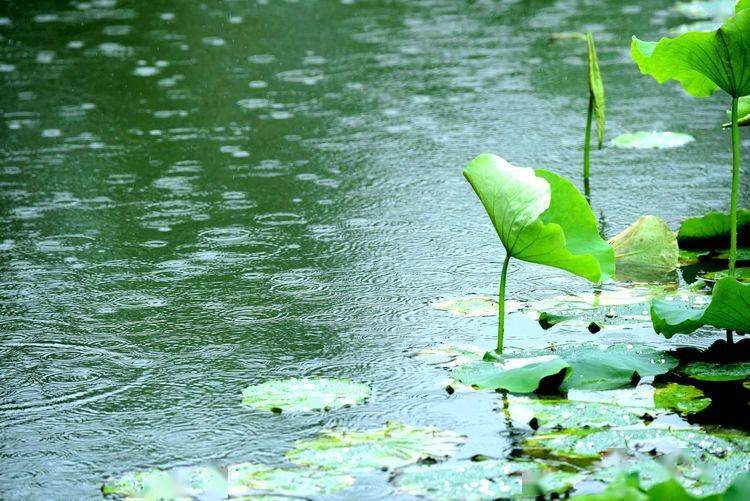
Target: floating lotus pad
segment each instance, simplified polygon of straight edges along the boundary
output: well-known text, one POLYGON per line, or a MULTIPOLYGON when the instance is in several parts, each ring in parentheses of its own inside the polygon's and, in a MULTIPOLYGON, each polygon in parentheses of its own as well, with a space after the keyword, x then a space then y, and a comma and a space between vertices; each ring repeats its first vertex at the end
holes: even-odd
POLYGON ((293 378, 282 380, 271 380, 258 385, 249 387, 243 390, 243 403, 259 410, 302 412, 317 410, 328 410, 361 403, 369 397, 371 392, 367 385, 344 379, 320 378, 293 378))
POLYGON ((610 390, 632 385, 640 378, 660 375, 677 366, 678 362, 674 357, 666 353, 647 346, 623 344, 617 344, 605 347, 591 344, 580 344, 578 345, 565 345, 535 352, 539 355, 553 353, 568 362, 572 368, 572 374, 563 384, 563 389, 610 390))
POLYGON ((445 367, 453 367, 464 364, 481 361, 487 350, 478 346, 465 344, 454 345, 448 344, 443 344, 426 348, 417 351, 412 354, 413 357, 423 360, 430 364, 445 367))
POLYGON ((692 362, 679 369, 680 373, 686 376, 699 381, 716 382, 739 381, 750 380, 750 362, 735 363, 729 364, 715 364, 703 362, 692 362))
POLYGON ((413 427, 394 422, 390 422, 382 428, 361 431, 332 429, 325 431, 320 437, 298 441, 294 449, 287 452, 286 456, 292 463, 348 472, 373 469, 394 468, 404 466, 425 458, 443 459, 452 455, 458 447, 464 443, 465 437, 452 431, 442 430, 432 427, 413 427))
POLYGON ((194 498, 223 499, 227 497, 252 496, 305 496, 330 494, 348 487, 354 483, 354 477, 332 471, 298 468, 276 468, 250 463, 242 463, 224 468, 202 466, 178 468, 171 470, 153 470, 132 472, 104 485, 101 491, 106 495, 118 495, 136 499, 153 500, 194 498))
MULTIPOLYGON (((473 317, 492 316, 496 316, 498 312, 498 303, 496 297, 473 295, 469 296, 443 300, 431 303, 434 308, 439 310, 448 312, 458 316, 473 317)), ((519 310, 525 304, 518 301, 508 300, 505 303, 505 311, 508 313, 519 310)))
POLYGON ((556 493, 561 494, 570 490, 575 483, 585 478, 579 474, 551 470, 534 463, 490 459, 483 461, 467 461, 451 462, 432 465, 416 465, 407 467, 399 471, 391 480, 399 491, 415 496, 451 501, 465 500, 470 501, 532 497, 556 493))
MULTIPOLYGON (((728 270, 723 270, 719 271, 708 272, 701 275, 700 278, 711 281, 717 281, 723 278, 729 277, 730 275, 728 270)), ((734 278, 740 282, 746 283, 750 281, 750 268, 746 267, 740 267, 735 269, 734 278)))
POLYGON ((626 133, 616 137, 612 142, 614 147, 624 149, 664 149, 682 147, 694 141, 693 137, 687 134, 672 132, 647 132, 641 131, 633 133, 626 133))
POLYGON ((229 497, 265 494, 306 497, 331 494, 350 486, 356 481, 352 476, 334 471, 299 468, 275 468, 249 463, 244 463, 229 467, 229 497))
POLYGON ((704 393, 699 389, 693 386, 685 385, 674 383, 668 383, 667 385, 656 389, 654 395, 654 403, 657 408, 673 410, 683 414, 688 414, 700 412, 711 405, 711 399, 706 397, 704 393))
POLYGON ((486 361, 463 365, 453 370, 453 376, 455 380, 478 389, 501 389, 516 393, 530 393, 538 390, 545 380, 557 379, 555 387, 559 386, 562 381, 570 375, 570 365, 560 358, 553 355, 547 355, 542 357, 528 358, 508 358, 502 363, 498 363, 486 361))
POLYGON ((131 472, 104 484, 101 492, 106 495, 118 495, 136 499, 153 500, 187 498, 209 495, 225 498, 228 491, 227 474, 218 467, 186 467, 169 470, 152 470, 131 472))
MULTIPOLYGON (((649 310, 652 299, 676 293, 677 283, 660 285, 640 285, 632 287, 612 287, 596 292, 576 295, 558 296, 531 303, 523 311, 527 316, 537 319, 545 329, 563 323, 572 327, 589 327, 592 323, 601 328, 635 324, 650 324, 649 310)), ((695 291, 684 289, 679 294, 695 294, 695 291)))
POLYGON ((625 408, 615 405, 587 402, 581 402, 562 399, 542 399, 519 396, 510 396, 508 400, 508 411, 513 421, 541 430, 576 428, 598 428, 628 426, 642 424, 641 417, 649 410, 645 408, 625 408))

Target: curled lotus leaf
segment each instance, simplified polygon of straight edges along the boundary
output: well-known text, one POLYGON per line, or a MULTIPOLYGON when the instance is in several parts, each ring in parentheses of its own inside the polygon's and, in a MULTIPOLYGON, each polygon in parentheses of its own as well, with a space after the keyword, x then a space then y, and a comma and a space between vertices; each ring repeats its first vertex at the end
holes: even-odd
POLYGON ((612 140, 612 145, 617 148, 624 149, 666 149, 682 147, 694 141, 694 138, 688 134, 673 132, 654 132, 639 131, 632 133, 625 133, 618 136, 612 140))
POLYGON ((355 382, 345 379, 314 377, 316 378, 293 378, 282 380, 272 380, 244 389, 242 403, 259 410, 270 410, 276 412, 306 412, 318 410, 328 410, 362 403, 370 396, 371 390, 366 384, 355 382))
POLYGON ((286 457, 295 464, 347 472, 395 468, 401 467, 427 458, 442 460, 452 455, 465 441, 465 437, 452 431, 442 430, 432 427, 414 427, 395 422, 389 422, 385 427, 361 431, 341 429, 332 429, 324 431, 319 437, 297 441, 294 448, 286 453, 286 457))
POLYGON ((459 366, 453 370, 453 376, 456 381, 477 389, 500 389, 515 393, 530 393, 543 389, 555 390, 570 373, 570 365, 559 357, 552 355, 530 358, 507 358, 501 363, 486 361, 459 366))
POLYGON ((483 204, 502 243, 510 256, 524 261, 560 268, 594 282, 602 281, 614 274, 614 253, 610 245, 599 236, 597 221, 586 200, 570 181, 546 170, 515 167, 496 155, 482 154, 474 159, 464 170, 464 174, 483 204))
POLYGON ((670 80, 677 80, 687 92, 696 97, 708 97, 720 88, 734 98, 750 95, 750 10, 741 5, 735 16, 730 18, 718 29, 712 32, 689 32, 674 38, 663 38, 658 42, 646 42, 633 37, 631 48, 631 56, 638 65, 641 72, 651 76, 660 83, 670 80))
MULTIPOLYGON (((699 249, 703 250, 720 249, 728 249, 730 242, 730 214, 715 212, 709 212, 703 216, 685 219, 678 230, 677 240, 681 249, 699 249)), ((750 209, 739 209, 737 214, 738 222, 738 244, 750 244, 750 209)))
POLYGON ((679 249, 675 234, 662 219, 654 216, 647 215, 641 217, 634 223, 611 239, 610 243, 615 251, 616 266, 618 279, 629 279, 637 281, 652 281, 674 270, 678 266, 679 249))
POLYGON ((692 301, 684 301, 674 298, 670 300, 660 299, 653 302, 651 308, 651 316, 654 328, 656 332, 668 338, 678 333, 689 334, 704 326, 710 326, 722 329, 728 329, 742 333, 750 332, 750 285, 741 283, 733 278, 722 278, 716 282, 708 304, 696 304, 692 301))
POLYGON ((601 149, 603 144, 605 122, 606 118, 606 107, 604 87, 599 65, 594 39, 592 33, 586 33, 585 37, 587 42, 588 54, 588 78, 590 94, 592 99, 593 111, 597 126, 597 134, 598 148, 601 149))
POLYGON ((555 471, 536 463, 488 459, 483 461, 462 461, 441 463, 433 465, 415 465, 404 468, 391 478, 391 483, 401 492, 419 497, 452 501, 475 501, 501 499, 517 499, 541 495, 562 494, 572 489, 573 485, 583 479, 583 475, 561 471, 555 471))

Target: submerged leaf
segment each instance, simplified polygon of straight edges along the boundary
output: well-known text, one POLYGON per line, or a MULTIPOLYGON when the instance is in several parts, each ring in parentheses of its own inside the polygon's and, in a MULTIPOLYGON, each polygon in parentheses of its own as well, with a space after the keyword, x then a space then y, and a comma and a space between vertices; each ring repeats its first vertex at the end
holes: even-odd
POLYGON ((478 389, 500 389, 515 393, 530 393, 538 390, 545 380, 554 379, 557 386, 570 375, 570 365, 558 357, 554 356, 545 356, 534 358, 508 359, 503 363, 481 362, 460 366, 453 371, 453 378, 460 382, 478 389))
POLYGON ((669 383, 665 386, 656 388, 654 395, 654 401, 657 408, 674 410, 680 413, 687 414, 697 413, 711 405, 711 399, 706 397, 704 393, 699 389, 693 386, 685 385, 674 383, 669 383))
MULTIPOLYGON (((430 304, 436 309, 448 312, 458 316, 472 317, 491 316, 497 315, 498 311, 498 303, 496 297, 476 295, 443 300, 430 304)), ((519 310, 523 305, 521 301, 506 300, 505 305, 505 312, 508 313, 519 310)))
POLYGON ((287 459, 297 464, 347 472, 353 472, 365 470, 401 467, 426 458, 441 460, 451 456, 459 446, 464 443, 465 437, 452 431, 442 430, 432 427, 413 427, 390 421, 385 427, 362 431, 333 429, 324 431, 320 437, 296 441, 295 448, 286 453, 287 459))
POLYGON ((699 362, 692 362, 680 368, 679 372, 684 375, 693 379, 700 381, 718 382, 750 380, 750 362, 726 364, 699 362))
POLYGON ((293 378, 284 380, 272 380, 244 389, 242 403, 260 410, 276 410, 296 412, 304 412, 316 410, 328 410, 361 403, 370 396, 370 389, 367 385, 344 379, 320 378, 293 378))
POLYGON ((464 170, 464 174, 482 202, 506 250, 512 257, 534 263, 560 268, 595 282, 604 280, 614 273, 614 251, 599 235, 597 221, 588 203, 572 183, 553 173, 545 170, 515 167, 496 155, 484 154, 475 158, 464 170))
POLYGON ((676 300, 669 301, 663 300, 655 300, 651 307, 651 317, 655 331, 669 338, 678 333, 689 334, 704 326, 711 326, 723 329, 728 329, 742 333, 750 332, 750 285, 743 284, 732 278, 722 278, 715 283, 709 305, 702 308, 696 308, 691 304, 676 300))
POLYGON ((663 38, 658 42, 644 42, 633 36, 630 54, 643 74, 650 75, 660 83, 670 80, 677 80, 688 93, 696 97, 708 97, 720 88, 733 97, 750 95, 750 10, 740 9, 735 16, 729 19, 716 32, 690 32, 673 39, 663 38))
POLYGON ((588 49, 588 66, 589 88, 591 97, 593 101, 593 109, 597 127, 598 148, 601 149, 603 144, 605 121, 605 113, 606 107, 605 100, 604 87, 593 37, 592 33, 587 33, 586 38, 588 49))
POLYGON ((640 132, 622 134, 616 137, 612 142, 614 147, 624 149, 664 149, 680 147, 694 141, 693 137, 687 134, 672 132, 652 132, 638 131, 640 132))
POLYGON ((660 276, 677 268, 679 252, 676 236, 663 220, 654 216, 640 216, 637 221, 609 241, 615 252, 616 265, 618 278, 622 278, 623 275, 631 279, 639 279, 647 281, 655 276, 660 276))
POLYGON ((526 497, 529 489, 533 487, 536 495, 561 494, 570 490, 574 484, 582 479, 583 475, 558 471, 551 471, 535 463, 488 459, 484 461, 463 461, 430 465, 416 465, 405 468, 397 473, 391 480, 399 491, 415 496, 449 501, 511 499, 526 497), (533 479, 533 486, 529 485, 533 479))

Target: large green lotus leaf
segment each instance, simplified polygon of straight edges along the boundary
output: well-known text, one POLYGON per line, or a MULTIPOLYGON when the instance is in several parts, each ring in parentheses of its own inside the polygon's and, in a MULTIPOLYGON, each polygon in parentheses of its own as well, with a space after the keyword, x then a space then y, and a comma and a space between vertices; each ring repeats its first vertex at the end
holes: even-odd
POLYGON ((688 134, 673 132, 654 132, 639 131, 632 133, 625 133, 618 136, 612 140, 612 145, 617 148, 622 149, 668 149, 682 147, 694 141, 694 138, 688 134))
POLYGON ((287 459, 297 464, 347 472, 401 467, 425 458, 444 459, 452 455, 458 447, 464 443, 465 437, 457 433, 432 427, 413 427, 390 421, 385 427, 361 431, 332 429, 324 431, 319 437, 297 441, 294 448, 286 453, 287 459))
MULTIPOLYGON (((681 224, 677 237, 680 248, 685 249, 725 249, 729 247, 730 241, 730 214, 711 212, 703 216, 687 219, 681 224)), ((750 243, 750 209, 739 209, 737 214, 738 220, 738 243, 750 243)))
POLYGON ((104 484, 101 492, 106 495, 117 495, 125 497, 146 500, 181 499, 205 496, 223 500, 226 496, 228 488, 226 473, 217 467, 208 467, 201 466, 178 468, 169 471, 156 469, 152 470, 131 472, 104 484))
POLYGON ((508 410, 511 418, 514 422, 530 426, 535 429, 544 430, 574 428, 603 428, 613 426, 631 426, 641 424, 640 416, 644 415, 649 409, 627 408, 615 405, 575 401, 564 399, 542 399, 511 395, 508 399, 508 410))
MULTIPOLYGON (((750 499, 750 471, 736 478, 728 490, 724 493, 724 501, 745 501, 750 499)), ((750 6, 750 0, 748 2, 748 6, 750 6)))
POLYGON ((717 382, 750 380, 750 362, 746 362, 726 364, 699 362, 692 362, 678 369, 680 373, 695 380, 702 381, 717 382))
POLYGON ((507 359, 502 363, 498 363, 487 361, 463 365, 453 370, 453 376, 455 380, 478 389, 500 389, 515 393, 530 393, 538 390, 545 381, 554 381, 558 387, 562 381, 570 375, 570 365, 559 357, 552 355, 541 356, 543 357, 507 359))
MULTIPOLYGON (((470 317, 496 316, 498 312, 498 306, 497 297, 473 295, 463 297, 441 300, 430 303, 433 308, 450 313, 457 316, 470 317)), ((519 301, 505 300, 505 312, 510 313, 519 310, 525 304, 519 301)))
POLYGON ((506 250, 512 257, 530 262, 554 267, 565 270, 595 282, 602 281, 614 274, 614 253, 610 245, 599 236, 597 221, 586 200, 572 183, 549 171, 515 167, 496 155, 482 154, 474 159, 464 170, 464 174, 483 204, 506 250))
POLYGON ((750 0, 737 0, 737 2, 735 8, 735 12, 739 12, 742 10, 746 9, 750 9, 750 0))
POLYGON ((598 58, 592 33, 587 33, 586 38, 588 49, 588 65, 589 87, 590 93, 593 100, 593 107, 594 115, 597 125, 597 131, 598 147, 601 149, 603 142, 606 113, 606 109, 604 87, 599 65, 598 58))
POLYGON ((641 378, 654 376, 662 374, 677 366, 678 362, 675 358, 668 354, 646 346, 618 344, 603 348, 593 344, 567 346, 556 349, 556 353, 569 363, 572 369, 572 374, 563 384, 563 389, 609 390, 632 385, 641 378))
POLYGON ((351 486, 355 481, 352 476, 329 470, 321 470, 301 468, 276 468, 250 463, 243 463, 228 467, 229 497, 235 497, 272 495, 295 496, 304 497, 328 495, 351 486))
POLYGON ((253 386, 244 389, 242 403, 260 410, 303 412, 318 410, 327 410, 362 403, 370 396, 370 389, 367 385, 350 381, 346 379, 320 378, 293 378, 284 380, 272 380, 253 386))
POLYGON ((703 391, 693 386, 674 383, 668 383, 666 386, 656 388, 654 395, 654 403, 657 408, 673 410, 683 414, 690 414, 699 412, 707 408, 711 403, 711 399, 706 397, 703 391))
POLYGON ((720 88, 735 98, 750 95, 750 10, 741 10, 733 17, 728 20, 716 32, 690 32, 673 39, 664 38, 657 42, 644 42, 633 36, 631 55, 643 74, 650 75, 660 83, 670 80, 677 80, 689 94, 698 97, 707 97, 720 88))
POLYGON ((441 463, 433 465, 412 465, 401 470, 390 480, 399 491, 413 496, 450 501, 473 501, 503 499, 517 499, 557 493, 562 494, 572 489, 573 485, 584 479, 583 475, 561 471, 554 471, 535 463, 488 459, 483 461, 464 461, 441 463))
POLYGON ((636 281, 651 281, 675 269, 678 265, 679 251, 677 240, 675 234, 662 219, 654 216, 647 215, 640 217, 637 221, 614 237, 609 241, 615 252, 617 275, 618 279, 624 278, 636 281))
POLYGON ((723 329, 728 329, 742 333, 750 332, 750 285, 741 283, 732 278, 724 278, 717 281, 713 289, 710 302, 707 306, 696 308, 694 303, 677 300, 655 300, 651 307, 651 316, 654 328, 656 332, 668 338, 678 333, 689 334, 704 326, 710 326, 723 329))

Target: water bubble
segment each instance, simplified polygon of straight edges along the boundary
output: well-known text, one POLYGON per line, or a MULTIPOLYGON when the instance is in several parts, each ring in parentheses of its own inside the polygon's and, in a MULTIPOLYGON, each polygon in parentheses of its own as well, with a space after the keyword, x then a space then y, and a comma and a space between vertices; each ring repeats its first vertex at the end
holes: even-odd
POLYGON ((140 66, 133 70, 134 75, 142 77, 148 77, 153 76, 159 73, 159 68, 152 66, 140 66))
POLYGON ((103 28, 102 33, 108 36, 123 36, 127 35, 132 31, 132 27, 128 25, 111 25, 103 28))
POLYGON ((83 47, 85 42, 77 40, 74 40, 67 43, 67 47, 71 49, 79 49, 83 47))
POLYGON ((46 129, 41 133, 42 137, 49 138, 53 138, 58 137, 62 134, 61 133, 60 129, 46 129))
POLYGON ((203 43, 207 45, 217 47, 224 46, 226 43, 224 39, 217 37, 204 37, 202 40, 203 43))
POLYGON ((249 82, 248 86, 255 89, 266 88, 268 85, 268 83, 264 81, 260 80, 257 80, 249 82))

